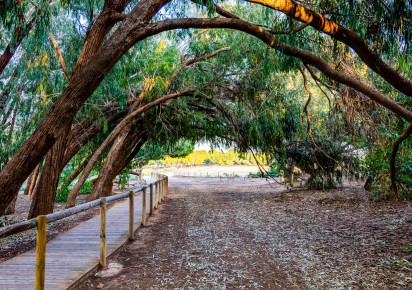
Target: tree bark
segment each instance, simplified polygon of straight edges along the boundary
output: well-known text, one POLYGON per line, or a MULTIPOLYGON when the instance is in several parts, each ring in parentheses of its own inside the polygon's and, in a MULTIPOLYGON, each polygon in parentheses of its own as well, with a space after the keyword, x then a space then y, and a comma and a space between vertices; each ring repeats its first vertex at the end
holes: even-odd
POLYGON ((26 189, 25 187, 24 195, 31 196, 36 183, 37 179, 39 175, 40 168, 40 164, 38 164, 35 169, 31 174, 28 179, 26 189))
POLYGON ((67 206, 71 206, 78 193, 85 182, 93 167, 103 153, 108 147, 116 138, 126 127, 131 127, 135 120, 137 116, 147 111, 152 108, 169 100, 182 96, 193 95, 194 91, 190 90, 180 92, 167 95, 157 99, 141 107, 130 113, 118 124, 104 141, 95 152, 91 158, 89 162, 83 171, 82 175, 72 189, 69 195, 70 201, 67 206))
POLYGON ((84 67, 77 74, 73 75, 68 86, 49 111, 32 134, 20 148, 13 157, 6 165, 0 173, 0 199, 2 202, 0 205, 0 213, 4 212, 7 205, 11 202, 14 197, 14 193, 19 189, 24 181, 50 149, 63 132, 67 125, 72 123, 76 114, 87 99, 94 91, 106 75, 121 57, 133 44, 146 38, 152 35, 141 24, 146 23, 170 0, 143 0, 138 2, 134 8, 107 41, 84 67))
POLYGON ((61 51, 55 38, 54 39, 54 35, 49 31, 48 33, 52 43, 55 49, 58 56, 58 58, 65 76, 67 81, 69 81, 70 78, 68 70, 65 62, 61 51))
POLYGON ((118 21, 122 19, 118 17, 123 11, 128 3, 130 3, 130 0, 111 0, 109 1, 105 1, 102 11, 97 18, 91 28, 88 32, 86 38, 75 67, 73 74, 76 74, 82 70, 82 69, 92 58, 101 46, 106 36, 116 23, 118 21))
POLYGON ((392 193, 393 191, 392 197, 397 198, 399 198, 398 190, 396 182, 397 182, 396 177, 396 156, 399 149, 400 144, 411 135, 412 131, 412 122, 408 127, 406 131, 396 139, 393 145, 393 147, 390 158, 390 171, 391 187, 392 193))
POLYGON ((14 199, 12 201, 8 206, 5 212, 6 215, 9 215, 15 213, 15 206, 17 201, 18 195, 15 195, 14 199))
MULTIPOLYGON (((95 120, 89 127, 84 130, 80 130, 76 127, 72 131, 70 135, 69 139, 70 141, 67 147, 63 162, 64 166, 78 153, 80 149, 84 147, 87 143, 98 135, 103 129, 103 125, 95 120), (78 131, 77 134, 73 131, 78 131)), ((120 120, 127 115, 127 109, 125 109, 120 112, 110 117, 106 120, 108 127, 114 124, 120 120)), ((86 124, 80 124, 79 127, 84 127, 82 126, 86 124)))
POLYGON ((90 156, 80 164, 77 169, 72 172, 68 178, 64 181, 63 186, 67 186, 71 184, 71 182, 73 182, 81 172, 90 160, 90 156))
POLYGON ((128 164, 124 162, 131 151, 139 140, 147 131, 138 129, 139 132, 132 134, 130 129, 126 129, 121 132, 117 137, 110 150, 103 166, 99 173, 99 175, 92 191, 88 197, 87 201, 91 201, 95 199, 100 195, 105 196, 111 195, 113 183, 111 182, 124 168, 128 164))
POLYGON ((67 125, 66 133, 61 135, 59 139, 47 154, 46 159, 39 182, 39 186, 37 186, 33 195, 33 198, 28 217, 28 219, 34 218, 40 215, 48 214, 53 212, 54 205, 58 184, 60 174, 63 168, 63 164, 62 164, 67 143, 67 136, 71 127, 67 125))
MULTIPOLYGON (((255 36, 263 41, 273 48, 285 54, 302 59, 308 64, 317 68, 330 78, 355 89, 363 93, 372 99, 412 123, 412 112, 385 96, 376 90, 349 76, 334 70, 327 62, 308 52, 280 42, 269 32, 264 30, 261 26, 255 25, 236 18, 224 19, 217 18, 209 19, 183 19, 167 20, 155 23, 147 23, 169 0, 142 0, 135 6, 108 40, 77 74, 73 75, 69 85, 58 99, 31 136, 26 141, 0 173, 0 199, 7 204, 15 197, 9 192, 15 192, 56 141, 63 131, 65 125, 72 122, 77 112, 87 99, 94 91, 106 75, 125 52, 134 44, 146 38, 167 30, 189 28, 226 28, 240 30, 255 36)), ((0 213, 5 210, 3 202, 0 206, 0 213)))

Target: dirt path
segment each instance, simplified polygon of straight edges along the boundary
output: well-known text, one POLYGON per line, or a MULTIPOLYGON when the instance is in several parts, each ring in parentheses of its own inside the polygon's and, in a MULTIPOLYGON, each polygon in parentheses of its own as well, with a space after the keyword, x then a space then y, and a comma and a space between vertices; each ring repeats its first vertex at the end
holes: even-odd
POLYGON ((366 193, 359 189, 336 190, 327 192, 311 191, 284 192, 282 187, 272 188, 263 180, 224 180, 200 178, 172 178, 169 199, 146 227, 138 232, 136 241, 130 243, 108 262, 116 263, 116 269, 122 268, 120 272, 104 279, 93 275, 81 285, 79 289, 272 289, 328 289, 332 288, 377 289, 412 288, 412 245, 412 206, 411 202, 397 203, 378 203, 370 202, 366 193))

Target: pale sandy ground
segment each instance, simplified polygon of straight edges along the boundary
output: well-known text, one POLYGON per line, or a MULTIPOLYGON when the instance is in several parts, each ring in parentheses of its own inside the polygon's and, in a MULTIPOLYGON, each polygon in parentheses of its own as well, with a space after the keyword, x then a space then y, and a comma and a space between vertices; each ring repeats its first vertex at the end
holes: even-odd
POLYGON ((101 278, 93 275, 77 289, 322 289, 412 289, 412 254, 412 202, 371 202, 368 194, 359 187, 325 191, 285 191, 285 187, 275 184, 269 185, 264 179, 227 179, 182 177, 171 179, 171 195, 147 226, 138 232, 136 241, 130 243, 109 261, 121 266, 121 271, 111 277, 101 278))

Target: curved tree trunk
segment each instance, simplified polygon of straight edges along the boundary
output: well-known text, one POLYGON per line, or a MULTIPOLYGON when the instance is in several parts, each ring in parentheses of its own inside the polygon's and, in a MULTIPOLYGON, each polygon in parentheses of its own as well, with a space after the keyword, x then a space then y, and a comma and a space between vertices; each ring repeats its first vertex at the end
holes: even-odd
POLYGON ((62 187, 67 186, 68 186, 74 181, 84 168, 86 166, 90 159, 90 156, 89 156, 79 165, 77 169, 72 172, 67 179, 63 182, 62 187))
POLYGON ((100 172, 94 187, 87 200, 91 201, 95 199, 100 195, 105 196, 111 195, 113 185, 113 181, 118 174, 126 167, 129 162, 128 157, 134 147, 139 148, 135 154, 136 155, 138 151, 144 142, 141 140, 138 142, 141 137, 147 133, 143 130, 132 135, 131 131, 126 132, 122 132, 117 138, 112 147, 100 172))
POLYGON ((33 195, 34 197, 30 209, 28 217, 30 219, 42 214, 48 214, 53 212, 55 198, 60 174, 63 168, 63 158, 67 143, 67 136, 71 127, 67 125, 66 131, 59 139, 48 153, 46 159, 39 182, 39 186, 36 187, 36 190, 33 195))
POLYGON ((87 99, 95 90, 105 76, 128 49, 141 40, 167 30, 190 28, 226 28, 239 30, 250 34, 260 39, 280 52, 303 60, 308 64, 317 68, 332 79, 355 89, 407 120, 412 122, 412 112, 392 100, 376 90, 356 79, 339 72, 333 68, 325 61, 307 51, 302 50, 280 42, 268 31, 257 25, 236 18, 224 19, 220 18, 204 19, 182 19, 166 20, 153 23, 149 23, 152 17, 171 0, 140 0, 106 42, 82 69, 72 77, 69 85, 58 99, 33 133, 4 168, 0 173, 0 200, 4 201, 0 205, 0 212, 4 211, 7 204, 14 198, 14 194, 64 131, 65 126, 73 121, 76 114, 87 99))
POLYGON ((412 134, 412 123, 411 123, 403 134, 400 135, 394 142, 393 147, 390 158, 390 176, 391 182, 392 198, 399 198, 398 190, 396 182, 397 182, 396 177, 396 156, 399 149, 400 144, 412 134))
POLYGON ((39 175, 40 168, 40 164, 38 164, 35 169, 29 177, 27 183, 27 185, 24 192, 24 195, 31 196, 35 186, 37 180, 39 175))
POLYGON ((4 212, 8 204, 12 201, 15 196, 16 192, 41 160, 47 153, 65 130, 66 126, 72 123, 77 113, 86 100, 95 90, 110 70, 122 56, 133 44, 153 35, 150 31, 146 30, 142 24, 148 22, 169 0, 144 0, 139 1, 123 22, 108 40, 80 71, 73 75, 68 86, 57 100, 32 134, 20 148, 13 157, 6 165, 0 173, 0 207, 0 213, 4 212))
POLYGON ((117 137, 122 131, 128 131, 137 122, 136 117, 152 108, 169 100, 182 96, 193 95, 195 91, 191 90, 169 94, 155 100, 143 106, 128 114, 113 130, 94 153, 89 162, 83 171, 77 182, 73 187, 68 197, 66 208, 74 206, 74 202, 81 188, 86 181, 88 176, 92 170, 94 166, 99 159, 102 154, 117 137))
POLYGON ((18 195, 16 195, 14 199, 12 201, 8 206, 5 212, 6 216, 7 215, 15 213, 15 206, 17 201, 18 195))

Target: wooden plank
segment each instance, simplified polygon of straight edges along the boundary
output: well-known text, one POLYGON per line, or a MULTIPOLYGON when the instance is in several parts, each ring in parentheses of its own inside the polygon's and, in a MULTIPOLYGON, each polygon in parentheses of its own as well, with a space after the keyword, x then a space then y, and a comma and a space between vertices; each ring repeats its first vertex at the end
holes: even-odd
MULTIPOLYGON (((45 289, 66 289, 91 269, 95 267, 99 264, 100 242, 100 223, 101 216, 97 216, 84 222, 53 240, 47 243, 45 289)), ((0 289, 34 289, 34 284, 35 271, 34 267, 36 259, 35 252, 31 251, 23 254, 0 264, 0 289)), ((129 203, 125 200, 120 202, 108 210, 106 208, 106 257, 115 251, 128 240, 130 228, 130 224, 118 222, 130 218, 129 207, 129 203)), ((134 195, 133 199, 135 207, 133 214, 133 228, 135 229, 140 226, 142 219, 142 212, 141 207, 143 200, 143 195, 134 195)))

